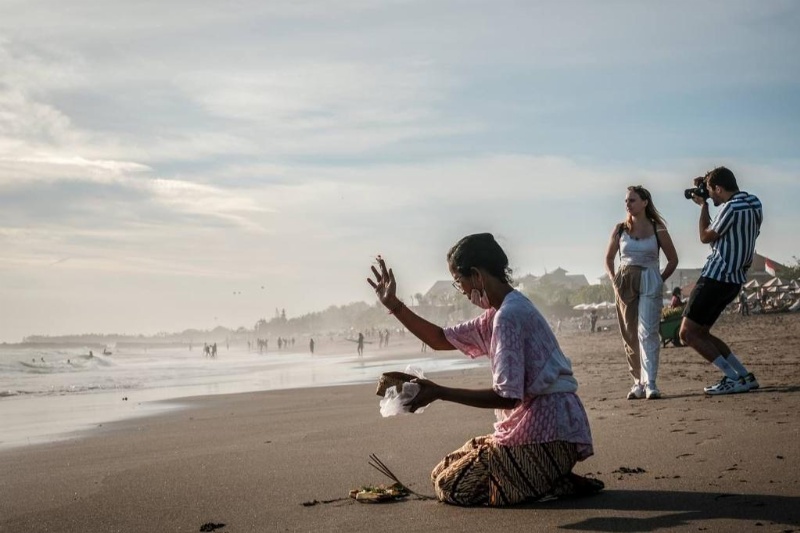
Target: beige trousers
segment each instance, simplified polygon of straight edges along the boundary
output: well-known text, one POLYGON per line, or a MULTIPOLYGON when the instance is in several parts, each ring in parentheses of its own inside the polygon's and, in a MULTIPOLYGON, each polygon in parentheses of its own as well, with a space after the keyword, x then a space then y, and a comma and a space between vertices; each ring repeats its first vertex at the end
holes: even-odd
POLYGON ((662 294, 663 282, 657 269, 634 266, 621 266, 615 275, 614 282, 617 314, 630 374, 637 384, 655 383, 657 376, 661 344, 659 334, 662 304, 662 294))

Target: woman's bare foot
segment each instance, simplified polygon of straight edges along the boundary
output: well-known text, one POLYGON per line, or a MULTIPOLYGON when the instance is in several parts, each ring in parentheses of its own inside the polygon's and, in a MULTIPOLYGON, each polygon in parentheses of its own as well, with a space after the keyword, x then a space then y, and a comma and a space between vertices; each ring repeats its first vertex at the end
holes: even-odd
POLYGON ((574 473, 570 473, 569 478, 574 487, 574 497, 581 497, 590 496, 598 493, 604 489, 604 483, 600 480, 593 478, 585 477, 574 473))

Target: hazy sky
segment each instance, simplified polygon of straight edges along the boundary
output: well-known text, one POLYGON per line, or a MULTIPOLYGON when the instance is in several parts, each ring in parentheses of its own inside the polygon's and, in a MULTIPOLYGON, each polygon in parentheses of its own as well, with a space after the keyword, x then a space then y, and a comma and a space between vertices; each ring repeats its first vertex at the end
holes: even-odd
POLYGON ((540 274, 559 266, 595 281, 602 275, 605 246, 613 225, 624 217, 625 186, 645 184, 666 217, 684 267, 700 267, 709 249, 696 236, 698 208, 681 193, 695 176, 723 163, 735 172, 742 188, 761 197, 766 215, 757 251, 784 263, 800 253, 800 3, 790 0, 642 1, 234 0, 0 0, 0 341, 16 342, 26 335, 94 332, 147 334, 188 328, 249 327, 283 307, 290 316, 375 297, 365 282, 373 255, 381 252, 396 270, 402 295, 426 291, 436 279, 448 279, 445 250, 464 234, 490 230, 500 239, 517 274, 540 274))

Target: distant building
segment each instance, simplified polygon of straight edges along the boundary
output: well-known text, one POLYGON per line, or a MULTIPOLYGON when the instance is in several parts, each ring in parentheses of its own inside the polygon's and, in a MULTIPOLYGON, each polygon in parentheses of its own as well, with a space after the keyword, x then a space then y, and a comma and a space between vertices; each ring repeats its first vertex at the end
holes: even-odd
POLYGON ((535 287, 538 277, 531 274, 528 274, 515 280, 515 288, 521 291, 535 287))
POLYGON ((431 288, 423 295, 424 300, 434 305, 441 305, 451 303, 454 298, 458 293, 452 284, 452 280, 440 280, 435 282, 431 288))
POLYGON ((780 274, 781 270, 787 268, 786 266, 765 256, 756 253, 751 267, 748 272, 747 277, 748 281, 755 279, 761 284, 766 281, 780 274))
POLYGON ((576 289, 590 285, 584 274, 570 274, 565 270, 559 267, 552 271, 541 276, 526 275, 518 279, 518 287, 521 289, 532 289, 542 284, 556 285, 570 289, 576 289))

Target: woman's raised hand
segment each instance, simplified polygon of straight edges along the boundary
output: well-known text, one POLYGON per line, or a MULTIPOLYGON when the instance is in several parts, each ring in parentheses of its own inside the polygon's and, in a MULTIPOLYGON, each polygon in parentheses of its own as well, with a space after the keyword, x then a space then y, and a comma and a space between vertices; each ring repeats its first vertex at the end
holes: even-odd
POLYGON ((373 265, 371 269, 375 279, 367 278, 368 283, 372 286, 382 304, 390 308, 397 304, 396 289, 396 282, 393 274, 392 269, 387 269, 385 262, 379 254, 376 258, 377 266, 373 265))

